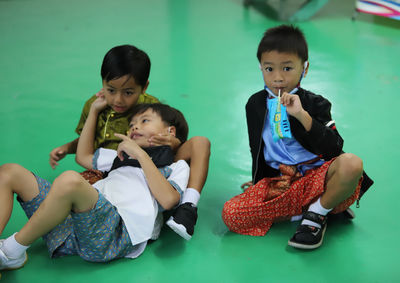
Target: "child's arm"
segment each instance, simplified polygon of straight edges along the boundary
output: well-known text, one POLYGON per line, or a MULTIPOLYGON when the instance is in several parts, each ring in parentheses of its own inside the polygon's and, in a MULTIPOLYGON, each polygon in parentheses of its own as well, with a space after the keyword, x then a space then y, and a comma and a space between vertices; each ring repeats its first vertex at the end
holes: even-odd
POLYGON ((287 107, 287 113, 296 118, 304 128, 306 131, 300 134, 304 144, 302 144, 306 149, 326 160, 329 160, 334 157, 339 155, 342 151, 343 145, 343 140, 336 129, 330 114, 331 104, 325 99, 320 96, 315 96, 311 103, 312 103, 311 113, 303 108, 299 95, 284 93, 281 99, 283 105, 287 107), (331 122, 329 126, 327 122, 331 122))
POLYGON ((119 158, 122 160, 123 159, 122 152, 124 152, 133 158, 138 160, 144 172, 150 190, 155 198, 160 204, 164 209, 168 210, 174 207, 179 202, 180 198, 180 194, 175 189, 160 172, 146 152, 127 136, 120 134, 116 134, 114 135, 122 139, 122 141, 119 145, 117 150, 119 158))
POLYGON ((89 114, 86 120, 79 139, 76 152, 76 162, 87 169, 92 169, 93 167, 92 163, 94 152, 94 145, 95 133, 97 121, 98 114, 107 106, 107 103, 103 97, 98 97, 92 104, 89 111, 89 114))
MULTIPOLYGON (((55 169, 59 164, 58 162, 62 159, 68 154, 74 154, 76 153, 79 137, 65 144, 52 149, 50 153, 49 162, 52 168, 55 169)), ((83 108, 80 120, 76 129, 77 134, 80 135, 84 125, 84 123, 87 118, 92 102, 98 97, 104 97, 103 90, 102 88, 96 95, 90 98, 85 104, 83 108)))
POLYGON ((79 137, 78 139, 77 137, 76 139, 58 147, 54 148, 50 153, 50 155, 49 162, 52 168, 53 169, 54 169, 60 164, 57 162, 64 158, 67 154, 72 154, 76 153, 77 146, 79 137))

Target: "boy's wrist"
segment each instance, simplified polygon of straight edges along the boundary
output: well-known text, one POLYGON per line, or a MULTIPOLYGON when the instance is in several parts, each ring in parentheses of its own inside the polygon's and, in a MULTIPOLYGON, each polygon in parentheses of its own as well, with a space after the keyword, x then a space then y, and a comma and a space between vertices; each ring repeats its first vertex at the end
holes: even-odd
POLYGON ((311 128, 312 122, 312 118, 309 114, 308 112, 303 109, 295 118, 299 120, 300 122, 306 130, 307 131, 309 131, 311 128))
POLYGON ((145 161, 147 159, 151 160, 150 156, 141 148, 140 147, 140 151, 139 149, 135 154, 135 158, 140 162, 138 163, 145 161))
POLYGON ((89 116, 91 114, 97 116, 98 116, 98 115, 100 111, 95 107, 91 107, 89 111, 89 116))

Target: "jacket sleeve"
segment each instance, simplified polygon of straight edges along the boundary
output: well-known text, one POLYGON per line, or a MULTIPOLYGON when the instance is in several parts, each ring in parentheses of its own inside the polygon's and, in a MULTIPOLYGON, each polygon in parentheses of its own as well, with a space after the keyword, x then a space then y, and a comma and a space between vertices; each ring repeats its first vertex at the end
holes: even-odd
POLYGON ((295 137, 298 141, 302 141, 301 144, 308 150, 325 160, 329 160, 337 156, 342 152, 343 144, 343 140, 336 129, 335 123, 332 119, 330 111, 331 111, 331 103, 320 95, 314 95, 302 101, 303 107, 310 115, 312 118, 312 125, 310 131, 306 132, 304 128, 297 119, 292 117, 291 122, 295 123, 297 127, 295 127, 303 130, 293 132, 295 137))
POLYGON ((256 110, 261 107, 257 101, 257 96, 253 95, 248 101, 245 108, 246 112, 246 117, 248 133, 249 143, 252 160, 252 176, 253 180, 256 169, 257 165, 257 157, 260 145, 261 132, 258 128, 260 127, 259 123, 263 123, 263 117, 259 117, 260 113, 256 110))

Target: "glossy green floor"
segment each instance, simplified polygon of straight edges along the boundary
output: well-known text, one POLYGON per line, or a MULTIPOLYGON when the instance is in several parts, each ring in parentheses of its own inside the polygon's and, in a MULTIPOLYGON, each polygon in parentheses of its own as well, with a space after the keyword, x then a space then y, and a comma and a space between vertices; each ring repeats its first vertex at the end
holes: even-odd
MULTIPOLYGON (((166 228, 158 241, 154 243, 136 260, 119 260, 106 264, 87 263, 76 256, 50 260, 40 239, 30 248, 28 264, 20 270, 3 272, 1 282, 252 282, 400 282, 400 273, 398 261, 400 228, 397 215, 400 193, 394 179, 400 157, 398 128, 396 120, 399 106, 400 26, 397 22, 360 14, 354 23, 350 19, 354 5, 351 0, 332 1, 310 20, 299 24, 307 36, 310 48, 310 71, 302 86, 325 95, 333 104, 333 116, 345 141, 345 151, 357 154, 364 160, 365 168, 376 184, 365 196, 353 222, 333 221, 329 225, 323 246, 316 251, 304 252, 287 247, 286 243, 296 228, 296 223, 276 224, 265 237, 242 236, 229 232, 221 220, 221 210, 224 202, 240 192, 240 184, 250 179, 250 163, 244 107, 249 96, 262 88, 263 84, 255 54, 258 43, 265 29, 280 23, 252 7, 245 9, 239 0, 181 0, 116 1, 0 0, 0 127, 2 134, 0 146, 0 163, 16 162, 51 180, 66 169, 81 170, 70 156, 54 172, 47 163, 50 149, 76 137, 74 131, 84 101, 101 87, 99 71, 102 59, 107 50, 116 45, 130 43, 147 51, 152 61, 149 92, 183 111, 190 123, 190 135, 205 135, 213 142, 209 176, 199 206, 199 219, 193 239, 188 243, 166 228)), ((26 220, 21 208, 16 204, 11 221, 0 238, 7 237, 22 226, 26 220)))

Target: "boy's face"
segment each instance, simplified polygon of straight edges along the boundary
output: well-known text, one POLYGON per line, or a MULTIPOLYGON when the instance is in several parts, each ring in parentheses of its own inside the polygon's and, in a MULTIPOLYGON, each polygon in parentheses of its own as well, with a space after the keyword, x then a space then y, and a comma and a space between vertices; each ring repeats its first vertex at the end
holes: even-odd
POLYGON ((172 127, 169 127, 161 118, 158 113, 154 112, 151 108, 144 112, 136 115, 132 117, 129 127, 129 131, 128 136, 137 143, 140 147, 149 147, 150 145, 149 141, 150 137, 160 134, 168 134, 172 127))
POLYGON ((135 83, 134 77, 127 75, 123 76, 123 77, 111 80, 107 82, 103 80, 103 86, 105 98, 108 104, 115 112, 119 113, 123 113, 131 109, 137 102, 140 95, 146 91, 147 85, 145 88, 135 83))
MULTIPOLYGON (((279 89, 281 89, 281 93, 285 92, 289 92, 295 88, 299 82, 302 73, 304 69, 304 63, 296 54, 290 53, 283 53, 276 51, 271 51, 262 53, 261 60, 261 67, 265 84, 275 95, 279 95, 278 94, 279 89)), ((306 75, 308 67, 308 65, 305 72, 306 75)))

